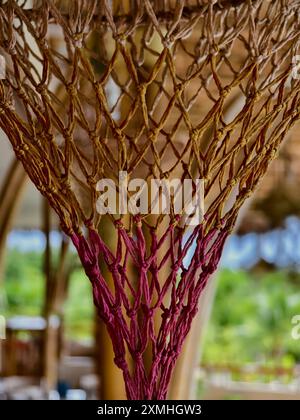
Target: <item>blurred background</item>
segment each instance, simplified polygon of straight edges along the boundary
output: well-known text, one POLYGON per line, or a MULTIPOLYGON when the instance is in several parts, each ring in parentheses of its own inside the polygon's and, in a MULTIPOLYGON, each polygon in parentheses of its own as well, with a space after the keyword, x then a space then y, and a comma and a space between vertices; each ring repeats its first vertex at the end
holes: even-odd
MULTIPOLYGON (((288 137, 278 159, 272 165, 256 193, 243 210, 235 232, 227 242, 217 275, 213 277, 201 300, 199 315, 175 372, 170 392, 170 398, 231 399, 300 399, 300 153, 297 128, 288 137)), ((28 179, 21 165, 15 161, 11 148, 2 133, 0 141, 0 321, 1 366, 0 399, 70 399, 125 398, 120 372, 114 367, 111 347, 103 326, 96 319, 89 282, 72 247, 61 233, 57 219, 28 179)))

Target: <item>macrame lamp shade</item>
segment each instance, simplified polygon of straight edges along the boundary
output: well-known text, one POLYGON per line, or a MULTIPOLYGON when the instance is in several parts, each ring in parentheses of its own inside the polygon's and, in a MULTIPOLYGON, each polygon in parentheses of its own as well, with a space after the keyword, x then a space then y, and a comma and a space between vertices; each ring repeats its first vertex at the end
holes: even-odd
POLYGON ((128 399, 166 399, 173 368, 196 312, 199 297, 220 259, 224 242, 233 228, 240 208, 262 177, 288 131, 299 118, 299 82, 295 69, 300 37, 300 0, 255 1, 147 0, 120 1, 96 0, 54 1, 10 1, 0 1, 0 51, 6 70, 0 81, 0 124, 31 179, 59 216, 63 231, 72 239, 93 289, 94 302, 112 340, 117 367, 122 368, 128 399), (101 218, 97 211, 97 182, 105 177, 117 182, 120 171, 126 171, 129 179, 141 177, 149 183, 152 178, 205 180, 205 215, 200 224, 185 230, 181 214, 138 214, 106 216, 116 231, 116 248, 110 249, 98 231, 101 218), (101 259, 113 277, 113 287, 109 286, 100 269, 101 259), (146 366, 143 359, 146 352, 151 353, 151 366, 146 366))

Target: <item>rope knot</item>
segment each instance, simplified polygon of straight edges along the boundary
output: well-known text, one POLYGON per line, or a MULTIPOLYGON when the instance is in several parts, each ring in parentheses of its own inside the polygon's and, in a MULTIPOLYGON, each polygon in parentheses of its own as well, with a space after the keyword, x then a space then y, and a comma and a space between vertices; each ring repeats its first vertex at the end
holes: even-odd
MULTIPOLYGON (((172 310, 172 314, 176 316, 179 314, 180 310, 179 306, 178 305, 174 305, 176 306, 173 306, 172 310)), ((182 312, 183 312, 187 309, 186 308, 184 305, 182 308, 182 312)))
POLYGON ((57 193, 57 189, 53 186, 48 186, 48 191, 53 194, 56 194, 57 193))
POLYGON ((111 310, 112 314, 117 315, 119 315, 121 312, 121 308, 119 304, 116 304, 111 306, 111 310))
POLYGON ((170 316, 171 311, 170 310, 169 308, 165 308, 164 307, 163 312, 161 316, 163 320, 167 320, 170 316))
POLYGON ((113 263, 109 265, 109 269, 112 274, 117 275, 119 272, 119 268, 118 264, 113 263))
POLYGON ((66 86, 67 90, 70 95, 71 96, 75 96, 77 92, 77 90, 74 84, 75 83, 70 82, 72 83, 68 83, 66 86))
POLYGON ((83 32, 79 32, 75 34, 73 34, 72 39, 75 47, 78 48, 82 48, 83 44, 83 39, 84 35, 83 32))
POLYGON ((38 188, 41 193, 45 193, 46 191, 45 187, 43 185, 39 185, 38 188))
POLYGON ((143 361, 143 357, 141 352, 139 351, 135 351, 133 355, 133 359, 138 363, 142 363, 143 361))
POLYGON ((94 279, 99 277, 99 269, 97 265, 89 263, 90 264, 85 264, 85 271, 89 279, 94 279))
POLYGON ((119 43, 124 45, 125 41, 126 41, 127 37, 125 33, 118 33, 114 35, 114 37, 115 41, 119 43))
POLYGON ((154 313, 154 309, 149 307, 145 308, 145 314, 149 319, 153 318, 154 313))
POLYGON ((219 49, 218 44, 217 46, 214 42, 213 45, 210 46, 210 55, 214 57, 218 55, 219 51, 219 49))
POLYGON ((40 48, 44 49, 42 50, 47 50, 49 49, 48 44, 48 42, 47 42, 45 37, 41 37, 40 39, 39 37, 39 42, 40 48))
POLYGON ((150 142, 154 143, 155 141, 156 143, 157 137, 157 131, 153 129, 150 129, 149 132, 148 138, 150 142))
POLYGON ((127 315, 130 319, 134 318, 137 314, 137 310, 133 308, 128 308, 130 309, 127 309, 126 313, 127 315))
POLYGON ((173 218, 171 222, 170 223, 170 227, 171 225, 173 229, 180 221, 181 217, 181 215, 180 214, 176 214, 173 218))
POLYGON ((175 41, 175 37, 171 34, 172 35, 165 36, 165 38, 163 40, 163 44, 165 48, 170 49, 170 48, 174 42, 175 41))
POLYGON ((218 130, 218 135, 219 137, 223 137, 225 132, 225 131, 224 127, 220 127, 218 130))
POLYGON ((180 267, 180 263, 178 262, 177 262, 173 265, 172 270, 173 271, 177 273, 179 271, 180 267))
POLYGON ((114 133, 119 140, 122 139, 123 141, 124 137, 122 130, 118 127, 115 127, 114 129, 114 133))
POLYGON ((144 261, 142 262, 140 267, 141 271, 146 272, 148 271, 149 265, 146 261, 144 261))
POLYGON ((262 95, 261 93, 257 91, 254 91, 248 94, 248 99, 251 100, 256 101, 260 99, 262 95))
POLYGON ((181 94, 184 88, 184 84, 182 83, 178 83, 175 88, 175 93, 180 94, 181 94))
POLYGON ((16 145, 14 149, 17 156, 19 157, 23 157, 25 154, 29 149, 28 145, 24 144, 18 146, 17 147, 16 145))
POLYGON ((97 142, 98 141, 100 136, 92 130, 90 130, 89 133, 89 137, 93 142, 97 142))
POLYGON ((65 175, 61 176, 61 179, 60 179, 63 190, 70 190, 71 188, 71 184, 67 175, 65 175))
POLYGON ((147 88, 147 84, 146 83, 143 83, 139 84, 137 88, 139 93, 140 93, 141 96, 145 96, 147 88))
POLYGON ((86 180, 87 180, 87 183, 92 186, 93 186, 97 184, 97 181, 94 176, 90 175, 89 175, 86 180))
POLYGON ((137 227, 141 228, 142 226, 141 216, 139 214, 134 216, 134 221, 137 226, 137 227))
POLYGON ((244 197, 246 198, 250 196, 251 195, 251 191, 246 187, 243 187, 240 191, 240 192, 243 196, 244 197))
POLYGON ((270 151, 270 157, 271 159, 275 159, 276 158, 278 154, 278 150, 273 149, 273 150, 270 151))
POLYGON ((109 312, 101 310, 99 306, 98 308, 98 312, 97 310, 99 316, 106 324, 111 325, 113 321, 113 318, 109 312))
POLYGON ((230 180, 228 184, 228 187, 233 188, 236 184, 236 179, 234 178, 230 180))
POLYGON ((193 140, 197 140, 200 132, 199 129, 195 128, 193 128, 190 135, 193 140))
POLYGON ((123 223, 121 219, 118 219, 114 221, 114 224, 117 229, 119 229, 123 228, 123 223))
POLYGON ((123 371, 127 369, 127 365, 125 360, 124 357, 125 356, 115 356, 114 358, 114 362, 118 368, 119 367, 122 371, 123 369, 123 371))
POLYGON ((222 95, 223 97, 228 95, 229 94, 231 90, 230 86, 225 86, 222 90, 222 95))
POLYGON ((43 83, 41 83, 36 86, 36 90, 38 93, 43 94, 47 93, 47 86, 43 83))
POLYGON ((175 361, 177 358, 179 354, 179 351, 173 348, 171 349, 167 352, 167 357, 170 358, 170 359, 175 361))

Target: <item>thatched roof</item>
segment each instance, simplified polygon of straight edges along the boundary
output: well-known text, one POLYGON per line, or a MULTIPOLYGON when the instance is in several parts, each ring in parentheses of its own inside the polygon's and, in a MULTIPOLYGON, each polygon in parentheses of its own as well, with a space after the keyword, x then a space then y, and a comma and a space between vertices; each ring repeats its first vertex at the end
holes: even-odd
MULTIPOLYGON (((42 226, 42 220, 41 211, 42 199, 40 194, 31 182, 27 180, 27 184, 22 198, 21 204, 18 209, 14 222, 13 228, 22 229, 40 229, 42 226)), ((0 132, 0 189, 1 189, 6 179, 7 172, 14 158, 13 152, 9 142, 5 139, 3 134, 0 132)))
POLYGON ((243 234, 250 232, 264 232, 273 229, 282 227, 287 217, 292 216, 296 216, 300 217, 300 131, 298 124, 289 135, 280 151, 277 159, 273 162, 264 178, 261 182, 259 187, 248 210, 245 214, 239 228, 239 233, 243 234))

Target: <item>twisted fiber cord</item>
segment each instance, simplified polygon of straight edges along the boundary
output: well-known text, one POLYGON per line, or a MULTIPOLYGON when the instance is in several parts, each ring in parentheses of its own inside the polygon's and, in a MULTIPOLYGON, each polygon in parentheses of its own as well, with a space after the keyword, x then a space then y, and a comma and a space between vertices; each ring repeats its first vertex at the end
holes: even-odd
POLYGON ((234 224, 241 206, 254 189, 276 153, 286 133, 299 118, 299 81, 291 77, 292 59, 298 53, 300 32, 299 11, 300 1, 174 1, 114 1, 78 0, 71 2, 49 0, 36 2, 32 10, 12 0, 0 3, 0 46, 7 63, 6 80, 0 80, 0 124, 33 182, 59 215, 63 231, 71 237, 93 288, 94 301, 100 316, 106 324, 113 343, 116 363, 123 372, 128 398, 164 399, 175 362, 196 312, 200 294, 219 261, 224 243, 234 224), (205 180, 206 211, 203 223, 187 232, 181 225, 181 216, 172 211, 170 216, 131 215, 129 224, 120 215, 110 216, 118 232, 115 254, 108 248, 97 232, 100 218, 96 210, 96 183, 104 177, 117 180, 120 170, 126 170, 131 178, 141 176, 148 182, 154 177, 169 179, 201 178, 205 180), (104 259, 113 277, 114 290, 109 288, 99 269, 99 256, 104 259), (224 111, 235 97, 242 97, 242 104, 229 119, 224 111), (152 352, 152 365, 148 373, 144 367, 143 356, 149 347, 152 352), (154 324, 154 313, 161 311, 161 325, 157 331, 154 324), (127 362, 128 353, 135 362, 133 372, 129 368, 127 362), (129 265, 136 267, 137 279, 131 277, 129 265), (170 226, 163 233, 162 226, 165 219, 170 226), (170 244, 167 252, 162 250, 166 241, 170 244), (187 264, 185 259, 192 253, 191 263, 187 264), (152 240, 146 241, 146 230, 152 240))

